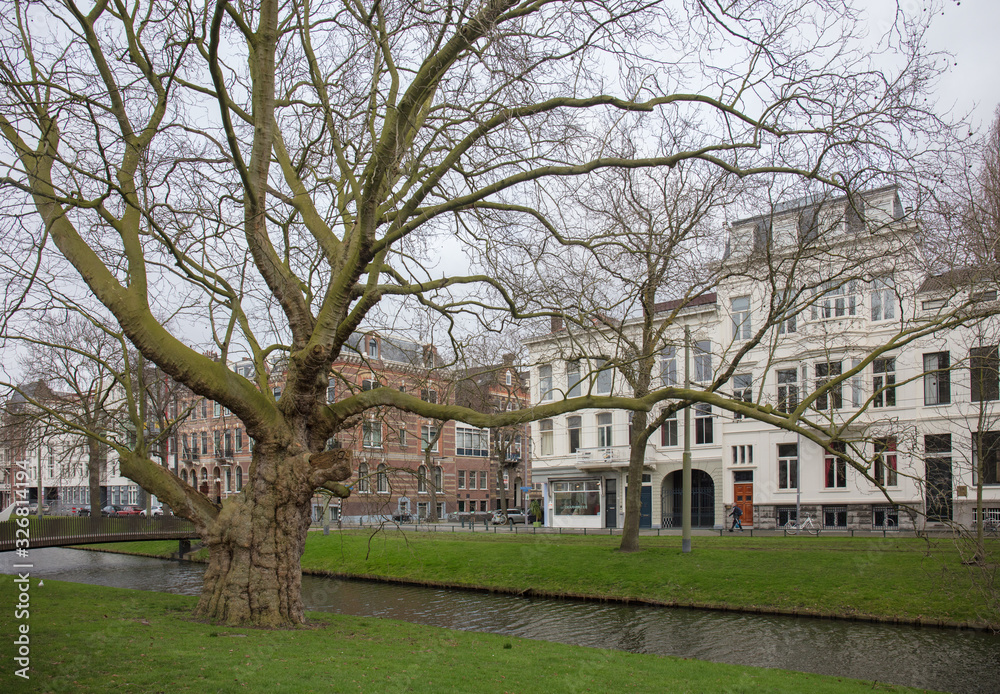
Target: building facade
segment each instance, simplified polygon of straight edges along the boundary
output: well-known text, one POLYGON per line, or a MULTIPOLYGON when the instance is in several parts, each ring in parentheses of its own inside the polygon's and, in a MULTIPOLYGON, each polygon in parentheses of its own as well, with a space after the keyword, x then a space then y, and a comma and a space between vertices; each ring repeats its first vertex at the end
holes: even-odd
MULTIPOLYGON (((382 408, 365 413, 354 426, 339 432, 327 442, 328 447, 351 450, 355 475, 346 482, 353 492, 349 498, 330 502, 333 517, 352 522, 376 522, 387 519, 446 518, 454 514, 486 513, 500 506, 498 467, 491 432, 452 421, 442 423, 390 408, 382 408)), ((416 395, 427 402, 454 402, 461 383, 469 374, 444 368, 433 347, 378 333, 354 334, 331 370, 326 401, 331 402, 377 387, 388 387, 416 395)), ((190 394, 180 397, 176 411, 187 414, 172 440, 169 458, 179 476, 218 503, 240 492, 248 475, 254 444, 238 419, 218 403, 190 394)), ((526 404, 528 396, 514 365, 477 369, 479 379, 490 373, 505 384, 506 403, 526 404)), ((531 479, 525 446, 517 446, 513 475, 508 475, 508 498, 531 479)), ((278 399, 286 376, 282 362, 273 363, 268 382, 278 399)), ((319 521, 329 500, 318 495, 313 502, 314 518, 319 521)), ((231 367, 243 376, 252 377, 252 364, 236 361, 231 367)))
MULTIPOLYGON (((998 379, 1000 324, 990 315, 997 299, 995 282, 967 271, 929 277, 916 242, 917 228, 903 211, 894 187, 867 192, 860 200, 803 201, 733 225, 716 290, 686 302, 665 302, 657 306, 659 320, 671 320, 656 358, 656 387, 690 383, 780 414, 796 411, 837 434, 837 446, 863 465, 860 471, 810 439, 739 413, 700 403, 690 407, 693 526, 721 528, 733 504, 741 506, 743 526, 773 529, 808 513, 821 528, 890 529, 973 523, 977 507, 976 484, 982 478, 984 516, 1000 519, 1000 395, 998 379), (957 309, 978 317, 952 329, 936 329, 953 318, 957 309)), ((581 410, 532 424, 533 477, 543 488, 549 526, 622 527, 631 419, 626 410, 581 410)), ((526 342, 530 355, 533 404, 582 393, 630 395, 628 385, 615 367, 614 339, 596 330, 586 338, 554 323, 552 332, 526 342)), ((647 443, 642 483, 642 527, 679 527, 685 413, 677 412, 647 443)))

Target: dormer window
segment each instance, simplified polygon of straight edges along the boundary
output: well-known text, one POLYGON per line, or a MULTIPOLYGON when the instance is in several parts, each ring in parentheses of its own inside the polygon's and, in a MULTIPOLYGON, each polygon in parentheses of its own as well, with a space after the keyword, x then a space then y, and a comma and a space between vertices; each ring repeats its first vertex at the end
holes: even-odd
POLYGON ((379 345, 377 339, 371 336, 368 341, 367 351, 370 358, 377 359, 379 358, 379 345))
POLYGON ((512 375, 510 371, 508 370, 505 375, 505 383, 508 387, 512 385, 512 375))

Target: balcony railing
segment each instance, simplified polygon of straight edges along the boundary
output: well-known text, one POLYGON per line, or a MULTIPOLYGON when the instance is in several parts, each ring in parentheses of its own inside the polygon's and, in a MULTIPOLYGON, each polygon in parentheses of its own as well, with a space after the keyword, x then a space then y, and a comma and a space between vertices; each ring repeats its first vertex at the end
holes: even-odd
POLYGON ((592 465, 604 463, 606 464, 627 463, 629 459, 629 454, 630 450, 628 446, 612 446, 610 447, 586 448, 578 449, 576 453, 578 465, 592 465))

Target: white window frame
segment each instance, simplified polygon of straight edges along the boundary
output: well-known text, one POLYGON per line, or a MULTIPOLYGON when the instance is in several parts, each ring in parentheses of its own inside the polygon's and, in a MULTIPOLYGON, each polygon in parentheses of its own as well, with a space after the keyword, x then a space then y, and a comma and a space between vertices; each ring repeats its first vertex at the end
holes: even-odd
POLYGON ((749 296, 731 298, 732 338, 735 340, 746 340, 751 338, 751 301, 749 296))

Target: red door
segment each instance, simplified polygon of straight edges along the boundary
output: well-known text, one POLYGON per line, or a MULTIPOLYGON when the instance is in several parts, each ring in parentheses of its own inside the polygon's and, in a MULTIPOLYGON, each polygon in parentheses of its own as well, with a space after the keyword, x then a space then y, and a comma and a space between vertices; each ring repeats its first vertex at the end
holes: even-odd
POLYGON ((743 513, 741 520, 741 524, 752 524, 753 520, 753 482, 748 483, 734 483, 734 500, 735 505, 740 507, 743 513))

